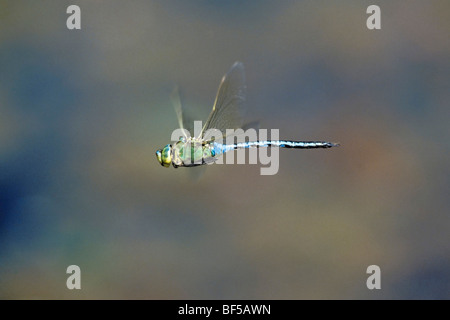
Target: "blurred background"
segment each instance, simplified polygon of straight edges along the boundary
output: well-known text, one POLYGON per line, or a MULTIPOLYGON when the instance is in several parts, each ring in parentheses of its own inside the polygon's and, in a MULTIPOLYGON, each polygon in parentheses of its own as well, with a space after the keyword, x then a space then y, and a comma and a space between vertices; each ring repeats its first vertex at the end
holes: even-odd
POLYGON ((225 1, 1 1, 0 5, 0 299, 450 299, 450 166, 449 95, 450 81, 449 1, 437 1, 225 1), (260 120, 262 128, 277 128, 285 139, 339 141, 342 147, 325 150, 280 150, 280 169, 275 176, 260 176, 260 165, 212 165, 198 181, 192 180, 187 168, 161 168, 154 152, 168 143, 178 121, 168 96, 176 84, 181 88, 184 104, 204 121, 211 110, 220 79, 237 59, 245 64, 248 90, 248 120, 260 120), (366 8, 373 3, 381 7, 381 30, 366 29, 366 8), (81 268, 81 290, 66 289, 66 268, 73 263, 81 268), (66 29, 67 9, 72 3, 81 7, 81 30, 66 29), (368 290, 366 268, 373 263, 381 268, 381 290, 368 290))

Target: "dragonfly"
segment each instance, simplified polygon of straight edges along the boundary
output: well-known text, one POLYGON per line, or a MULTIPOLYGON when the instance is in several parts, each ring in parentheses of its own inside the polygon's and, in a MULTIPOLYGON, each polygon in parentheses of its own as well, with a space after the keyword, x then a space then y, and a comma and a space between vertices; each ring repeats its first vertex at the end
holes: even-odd
POLYGON ((260 141, 250 141, 226 144, 215 138, 208 135, 212 129, 219 130, 214 132, 225 132, 229 129, 241 129, 245 128, 243 121, 246 110, 246 95, 245 72, 243 62, 235 62, 228 72, 222 77, 212 110, 199 135, 192 137, 185 132, 193 132, 186 129, 191 127, 191 122, 184 117, 181 102, 178 94, 172 94, 172 99, 178 119, 178 123, 184 134, 178 141, 173 144, 168 144, 163 148, 156 151, 156 156, 159 163, 164 167, 191 167, 209 164, 216 162, 224 153, 232 150, 259 147, 275 147, 301 149, 329 148, 339 146, 339 144, 323 141, 266 140, 260 141))

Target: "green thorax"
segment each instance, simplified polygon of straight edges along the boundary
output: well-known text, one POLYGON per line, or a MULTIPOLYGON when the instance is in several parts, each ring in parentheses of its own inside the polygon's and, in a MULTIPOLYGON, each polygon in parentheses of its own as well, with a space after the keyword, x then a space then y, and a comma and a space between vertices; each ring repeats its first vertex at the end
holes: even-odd
POLYGON ((213 141, 204 141, 192 138, 185 141, 181 140, 175 143, 172 148, 172 163, 174 167, 185 166, 187 167, 201 165, 216 161, 215 155, 216 154, 213 141))

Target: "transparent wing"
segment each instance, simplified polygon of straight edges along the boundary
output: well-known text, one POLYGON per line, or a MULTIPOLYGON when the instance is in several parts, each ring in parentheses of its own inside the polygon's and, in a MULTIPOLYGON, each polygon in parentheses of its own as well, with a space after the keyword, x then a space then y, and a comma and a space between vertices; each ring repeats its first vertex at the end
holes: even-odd
POLYGON ((218 90, 213 108, 203 128, 200 136, 206 139, 204 136, 208 129, 216 129, 221 131, 224 136, 226 135, 226 129, 234 129, 241 128, 246 109, 245 102, 246 96, 245 73, 243 64, 240 62, 236 62, 222 79, 218 90))
MULTIPOLYGON (((254 121, 252 122, 247 123, 243 124, 240 128, 243 130, 235 130, 234 133, 227 135, 222 136, 223 142, 227 144, 231 144, 233 143, 253 141, 258 140, 258 131, 260 127, 260 125, 259 121, 254 121)), ((205 137, 208 139, 209 138, 210 139, 214 137, 205 137)))
MULTIPOLYGON (((183 108, 181 102, 178 86, 176 86, 172 92, 170 96, 171 101, 174 107, 177 117, 178 123, 180 128, 189 131, 190 134, 193 135, 193 122, 190 118, 186 116, 185 112, 183 112, 183 108)), ((185 137, 187 138, 186 134, 185 137)))

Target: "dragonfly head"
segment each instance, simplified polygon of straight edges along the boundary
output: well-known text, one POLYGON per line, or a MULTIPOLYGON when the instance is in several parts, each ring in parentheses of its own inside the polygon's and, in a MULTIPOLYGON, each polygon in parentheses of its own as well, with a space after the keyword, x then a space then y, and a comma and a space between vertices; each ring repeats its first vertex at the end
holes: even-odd
POLYGON ((169 144, 162 149, 157 150, 156 153, 157 158, 160 164, 165 167, 169 167, 172 161, 172 146, 169 144))

